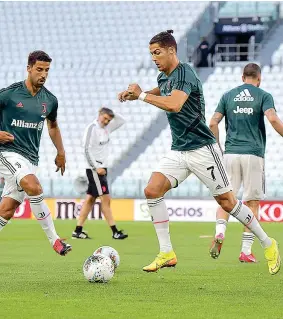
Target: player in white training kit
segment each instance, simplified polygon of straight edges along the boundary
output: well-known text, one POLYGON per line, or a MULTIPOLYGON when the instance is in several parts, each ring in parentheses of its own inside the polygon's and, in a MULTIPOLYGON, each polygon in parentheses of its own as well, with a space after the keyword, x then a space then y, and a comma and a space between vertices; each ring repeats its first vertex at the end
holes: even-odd
POLYGON ((66 255, 71 249, 70 245, 65 243, 61 240, 56 232, 50 211, 44 202, 43 191, 40 183, 35 174, 39 159, 38 153, 42 131, 45 119, 47 119, 48 130, 51 139, 57 150, 57 155, 55 161, 57 168, 63 176, 65 169, 65 153, 61 136, 57 121, 57 114, 58 102, 56 97, 43 86, 47 78, 52 59, 44 51, 34 51, 29 55, 27 68, 28 74, 28 78, 24 81, 16 83, 4 89, 0 90, 0 104, 1 120, 0 143, 0 173, 5 179, 5 184, 0 205, 0 231, 4 227, 13 216, 15 211, 24 200, 26 194, 30 202, 31 210, 42 227, 55 251, 62 256, 66 255))
POLYGON ((213 134, 205 124, 205 107, 202 86, 200 81, 195 72, 190 65, 179 61, 177 55, 177 44, 171 32, 162 32, 152 38, 149 44, 149 49, 153 60, 161 72, 157 78, 158 86, 148 92, 143 92, 138 84, 130 84, 127 90, 120 93, 118 97, 121 102, 139 99, 166 111, 172 134, 172 147, 167 156, 163 158, 157 169, 153 172, 145 191, 148 204, 159 242, 160 252, 152 263, 144 267, 143 271, 153 272, 163 267, 174 267, 177 263, 177 258, 172 247, 169 230, 169 217, 163 195, 172 188, 176 187, 192 173, 196 175, 210 190, 219 205, 251 230, 259 239, 263 248, 268 263, 269 273, 274 274, 280 270, 280 257, 277 242, 266 234, 249 208, 237 200, 233 192, 222 161, 222 156, 213 134))
MULTIPOLYGON (((266 143, 266 137, 264 119, 265 115, 276 131, 283 137, 283 124, 277 116, 272 95, 259 88, 261 81, 261 69, 257 64, 251 63, 244 67, 242 79, 244 84, 237 87, 225 93, 221 99, 210 122, 210 127, 216 138, 219 144, 219 132, 218 125, 225 116, 226 130, 226 136, 224 160, 225 167, 231 180, 234 192, 236 196, 243 182, 243 200, 248 207, 253 211, 255 217, 258 218, 259 205, 259 201, 264 198, 265 185, 264 168, 264 158, 266 143)), ((210 254, 212 258, 218 258, 220 253, 224 238, 229 215, 219 207, 217 211, 216 231, 215 236, 210 249, 210 254)), ((240 262, 256 262, 256 259, 251 250, 255 235, 245 226, 242 238, 242 246, 239 258, 240 262)))
POLYGON ((85 158, 87 162, 86 174, 88 179, 88 184, 87 195, 82 208, 78 219, 76 228, 72 234, 72 238, 83 239, 89 239, 87 232, 83 230, 83 226, 98 197, 101 199, 101 210, 104 215, 106 220, 112 231, 113 235, 113 239, 124 239, 128 237, 122 230, 118 230, 115 223, 110 205, 111 198, 109 194, 109 190, 107 178, 107 173, 109 150, 110 134, 119 128, 125 123, 125 119, 119 114, 114 112, 108 108, 104 107, 99 110, 98 118, 86 127, 83 139, 83 143, 85 158))

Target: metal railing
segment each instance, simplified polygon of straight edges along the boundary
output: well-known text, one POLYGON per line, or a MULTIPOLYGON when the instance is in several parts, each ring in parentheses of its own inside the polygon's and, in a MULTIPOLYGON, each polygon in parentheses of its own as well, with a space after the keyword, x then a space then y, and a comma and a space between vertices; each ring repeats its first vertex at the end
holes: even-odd
POLYGON ((254 61, 258 58, 260 50, 261 50, 261 44, 253 43, 255 44, 220 44, 216 45, 215 54, 215 55, 214 59, 216 63, 227 62, 233 62, 250 61, 254 61))

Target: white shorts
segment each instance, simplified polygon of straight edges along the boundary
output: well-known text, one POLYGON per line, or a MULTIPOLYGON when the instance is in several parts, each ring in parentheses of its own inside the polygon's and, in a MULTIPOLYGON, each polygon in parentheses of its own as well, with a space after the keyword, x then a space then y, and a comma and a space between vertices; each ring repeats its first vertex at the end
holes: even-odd
POLYGON ((21 203, 23 202, 25 196, 25 192, 23 190, 20 186, 21 179, 27 175, 31 174, 35 174, 37 167, 29 162, 28 160, 19 154, 14 152, 0 152, 0 175, 4 177, 5 181, 4 189, 3 190, 2 197, 10 197, 21 203))
POLYGON ((233 190, 231 184, 223 164, 221 152, 217 144, 203 146, 202 148, 190 151, 170 151, 161 161, 155 172, 159 172, 166 176, 170 181, 173 188, 178 186, 182 182, 192 173, 196 175, 210 190, 213 196, 217 196, 233 190))
POLYGON ((224 164, 231 181, 235 195, 237 195, 243 182, 243 201, 255 200, 259 200, 264 199, 265 191, 264 159, 260 157, 254 155, 242 154, 224 154, 224 164))

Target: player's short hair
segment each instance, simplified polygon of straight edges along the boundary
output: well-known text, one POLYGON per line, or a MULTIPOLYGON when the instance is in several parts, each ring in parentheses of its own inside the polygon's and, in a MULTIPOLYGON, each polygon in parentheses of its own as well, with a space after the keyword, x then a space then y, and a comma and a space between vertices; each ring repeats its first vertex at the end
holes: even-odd
POLYGON ((46 53, 43 51, 34 51, 30 53, 28 57, 28 64, 29 66, 33 66, 36 62, 36 61, 51 62, 52 62, 52 58, 46 53))
POLYGON ((100 108, 99 112, 100 116, 102 114, 106 114, 110 116, 111 118, 115 118, 113 117, 115 116, 113 111, 110 109, 105 107, 101 107, 103 108, 100 108))
POLYGON ((261 74, 261 70, 260 66, 254 63, 249 63, 244 67, 243 74, 244 77, 256 78, 261 74))
POLYGON ((166 47, 166 48, 170 47, 174 47, 177 53, 177 44, 175 39, 173 35, 172 35, 174 31, 172 30, 168 30, 164 32, 161 32, 153 37, 150 41, 149 43, 150 45, 156 43, 157 43, 162 47, 166 47))

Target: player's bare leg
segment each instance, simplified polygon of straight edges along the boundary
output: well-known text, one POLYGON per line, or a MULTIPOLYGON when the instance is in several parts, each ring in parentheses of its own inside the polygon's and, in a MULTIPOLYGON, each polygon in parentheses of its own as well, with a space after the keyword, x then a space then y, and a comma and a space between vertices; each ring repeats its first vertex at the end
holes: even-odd
POLYGON ((175 254, 173 250, 170 238, 169 225, 169 215, 163 197, 166 192, 171 189, 171 183, 168 178, 164 175, 158 172, 154 172, 151 177, 147 186, 144 191, 146 196, 149 209, 156 232, 158 239, 160 247, 160 252, 152 263, 142 269, 148 272, 154 272, 161 268, 166 267, 174 267, 177 263, 177 259, 175 254))
MULTIPOLYGON (((239 261, 242 262, 256 262, 256 258, 254 256, 251 251, 253 242, 254 242, 255 235, 254 235, 245 225, 244 230, 242 237, 242 245, 241 252, 239 257, 239 261)), ((248 206, 253 213, 256 219, 258 219, 259 204, 259 200, 251 200, 245 202, 246 206, 248 206)))
POLYGON ((20 185, 27 195, 28 195, 32 212, 42 227, 55 251, 59 254, 63 256, 67 254, 71 250, 71 246, 63 242, 59 237, 55 229, 55 228, 50 211, 48 207, 43 200, 43 191, 39 181, 35 175, 30 174, 23 177, 20 181, 20 185))
POLYGON ((272 274, 276 274, 280 270, 281 262, 277 242, 273 239, 269 237, 262 228, 258 221, 255 217, 252 211, 248 207, 237 200, 233 192, 231 191, 215 197, 215 198, 218 203, 224 210, 237 219, 253 233, 259 240, 261 245, 264 249, 265 253, 265 257, 268 263, 269 271, 272 274))
POLYGON ((17 208, 19 207, 20 203, 14 199, 9 197, 3 197, 0 204, 0 231, 5 227, 8 222, 13 216, 17 208))
POLYGON ((101 209, 104 216, 113 233, 113 239, 124 239, 128 237, 128 235, 123 233, 123 231, 121 230, 119 231, 116 226, 115 220, 114 220, 112 212, 110 202, 111 204, 111 198, 109 194, 105 194, 100 197, 101 199, 101 209))
POLYGON ((87 194, 86 198, 81 209, 79 217, 77 221, 77 225, 75 230, 72 235, 72 238, 83 239, 88 239, 90 238, 87 233, 88 232, 83 231, 83 227, 88 215, 92 210, 96 200, 96 198, 91 195, 87 194))

